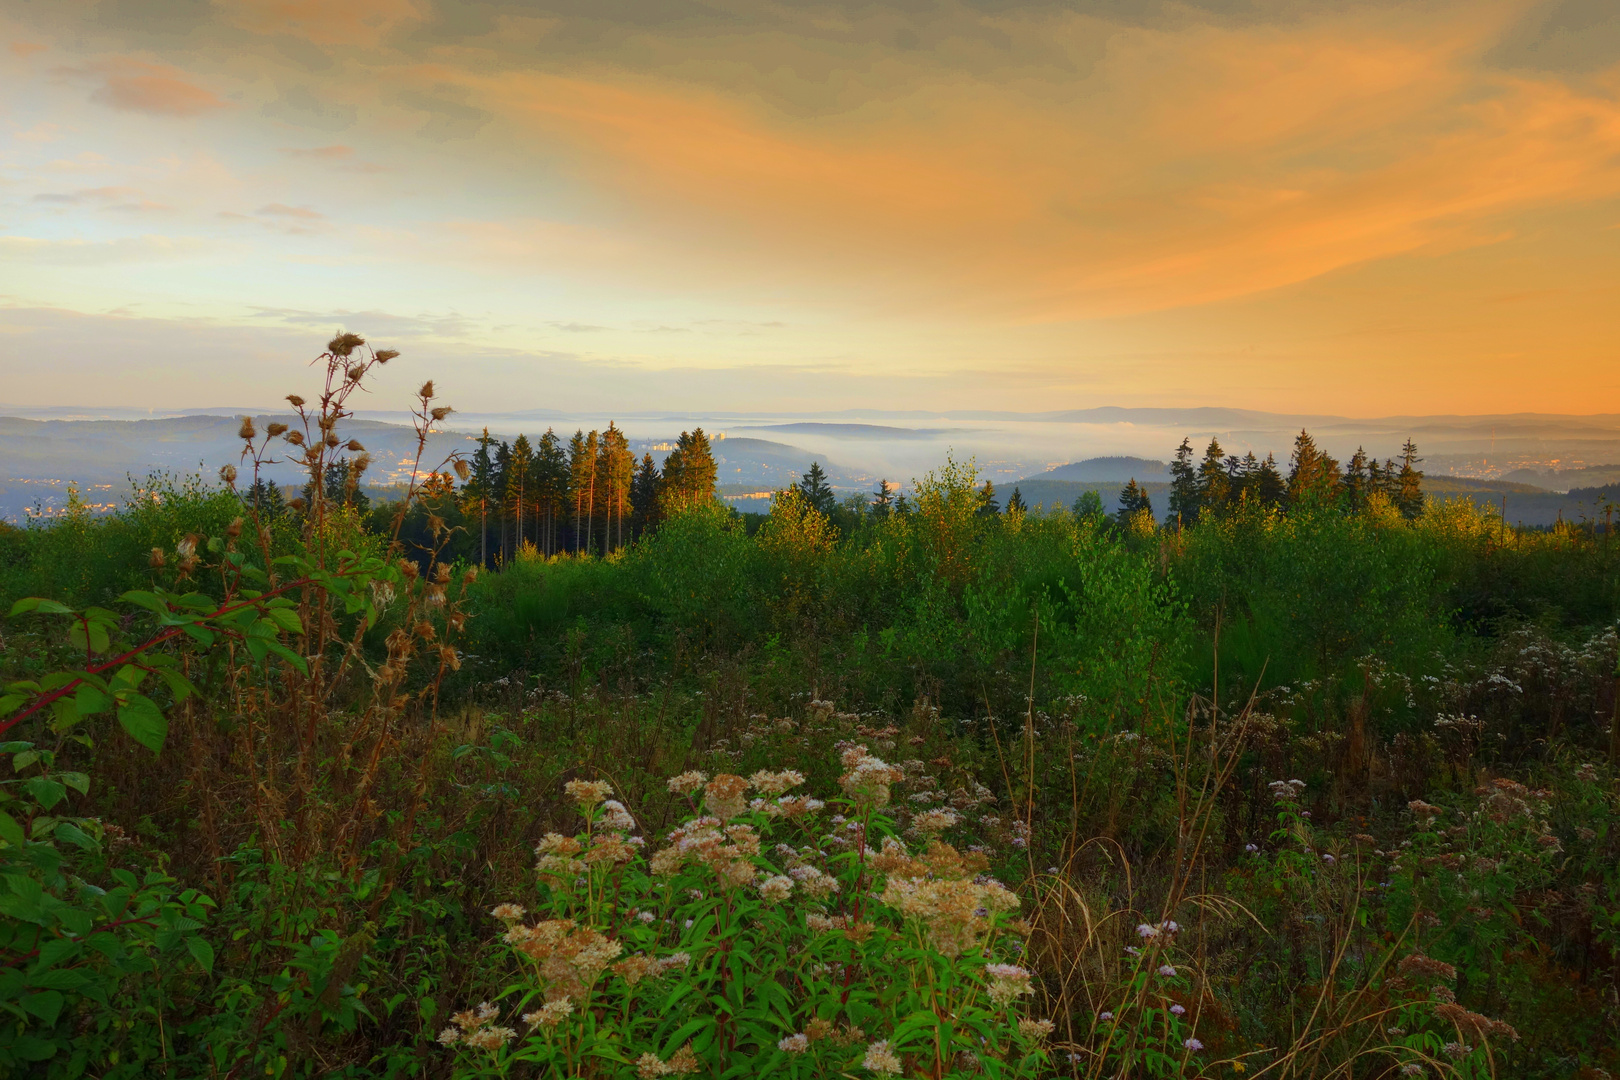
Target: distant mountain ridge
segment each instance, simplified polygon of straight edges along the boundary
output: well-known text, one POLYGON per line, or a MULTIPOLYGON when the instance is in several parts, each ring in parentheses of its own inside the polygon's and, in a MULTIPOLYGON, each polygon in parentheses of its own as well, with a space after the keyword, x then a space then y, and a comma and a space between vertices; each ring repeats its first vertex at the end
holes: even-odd
POLYGON ((1127 456, 1104 456, 1086 459, 1059 466, 1037 475, 1025 478, 1021 483, 1031 480, 1051 480, 1075 482, 1116 482, 1123 484, 1134 478, 1139 483, 1169 482, 1168 465, 1163 461, 1127 456))

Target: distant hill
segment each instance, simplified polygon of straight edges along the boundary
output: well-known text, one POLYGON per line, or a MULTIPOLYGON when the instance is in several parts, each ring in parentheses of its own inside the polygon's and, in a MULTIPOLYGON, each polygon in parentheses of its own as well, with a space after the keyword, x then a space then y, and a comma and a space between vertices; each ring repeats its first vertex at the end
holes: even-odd
POLYGON ((1166 482, 1170 479, 1165 461, 1123 456, 1091 458, 1059 466, 1030 479, 1073 481, 1078 482, 1116 482, 1123 484, 1134 478, 1140 483, 1166 482))
POLYGON ((824 436, 844 438, 900 440, 917 439, 932 439, 947 435, 970 431, 972 429, 912 428, 852 423, 796 422, 759 427, 735 429, 824 436))
POLYGON ((1507 473, 1502 479, 1509 481, 1516 481, 1555 491, 1568 491, 1578 488, 1587 488, 1620 483, 1620 463, 1571 469, 1550 469, 1546 470, 1520 469, 1507 473))

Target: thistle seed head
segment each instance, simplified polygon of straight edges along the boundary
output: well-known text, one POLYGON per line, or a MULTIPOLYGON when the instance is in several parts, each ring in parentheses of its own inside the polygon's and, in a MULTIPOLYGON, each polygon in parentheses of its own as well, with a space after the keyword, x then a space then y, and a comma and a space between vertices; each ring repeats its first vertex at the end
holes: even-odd
POLYGON ((239 432, 239 437, 245 441, 251 441, 256 437, 257 431, 255 426, 251 417, 243 417, 239 432))
POLYGON ((234 465, 227 464, 219 469, 219 474, 223 482, 228 485, 234 485, 237 477, 237 471, 234 465))
POLYGON ((375 359, 378 363, 385 364, 390 360, 400 355, 399 350, 387 349, 382 349, 375 352, 375 359))
POLYGON ((162 569, 166 564, 166 557, 162 548, 154 547, 150 551, 149 562, 150 567, 154 569, 162 569))
POLYGON ((267 427, 267 434, 272 437, 276 437, 285 433, 289 429, 286 424, 278 422, 272 422, 267 427))
POLYGON ((285 441, 291 445, 296 446, 302 446, 304 443, 304 437, 301 431, 293 430, 287 432, 285 436, 285 441))
POLYGON ((337 357, 346 358, 357 348, 365 344, 364 338, 358 335, 350 333, 344 333, 335 337, 329 342, 328 351, 337 357))
POLYGON ((352 452, 359 452, 365 449, 358 439, 351 439, 346 445, 347 449, 352 452))
POLYGON ((285 399, 295 408, 300 408, 305 404, 305 400, 301 396, 294 394, 288 394, 285 399))
POLYGON ((431 410, 431 415, 433 422, 441 421, 454 411, 452 407, 437 407, 431 410))
POLYGON ((470 467, 464 459, 457 459, 453 464, 454 469, 458 477, 464 482, 468 481, 471 472, 470 467))
POLYGON ((430 400, 435 396, 433 380, 429 380, 422 385, 419 391, 419 397, 424 400, 430 400))

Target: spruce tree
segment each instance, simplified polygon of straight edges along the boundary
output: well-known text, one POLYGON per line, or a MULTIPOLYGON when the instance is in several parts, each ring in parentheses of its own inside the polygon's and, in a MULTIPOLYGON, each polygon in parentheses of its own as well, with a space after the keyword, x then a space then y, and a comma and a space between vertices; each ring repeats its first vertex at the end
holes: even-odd
POLYGON ((1367 496, 1370 492, 1370 481, 1369 460, 1363 448, 1359 447, 1347 463, 1340 484, 1345 506, 1352 511, 1359 511, 1364 508, 1367 496))
POLYGON ((1288 486, 1277 465, 1274 453, 1268 453, 1267 459, 1259 467, 1256 474, 1255 493, 1261 505, 1268 507, 1277 507, 1285 502, 1288 492, 1288 486))
POLYGON ((528 502, 532 495, 531 476, 533 457, 531 446, 525 435, 520 434, 513 443, 510 452, 503 498, 514 525, 513 555, 523 548, 528 502))
POLYGON ((1194 452, 1189 439, 1185 438, 1177 450, 1170 466, 1171 482, 1169 500, 1169 520, 1174 520, 1186 527, 1196 522, 1200 506, 1200 487, 1198 474, 1192 463, 1194 452))
POLYGON ((1259 488, 1261 479, 1262 464, 1251 450, 1239 461, 1231 472, 1232 496, 1234 503, 1253 504, 1260 502, 1259 488))
POLYGON ((717 470, 709 440, 701 428, 695 428, 691 433, 682 432, 675 448, 665 460, 661 493, 661 511, 665 516, 681 508, 713 499, 717 470))
POLYGON ((506 525, 507 517, 504 494, 511 469, 511 450, 509 445, 503 441, 497 445, 495 456, 495 477, 491 493, 491 498, 496 508, 499 537, 499 552, 498 559, 504 564, 510 557, 510 550, 508 546, 506 525))
POLYGON ((594 462, 594 455, 587 452, 586 436, 582 430, 576 428, 576 432, 569 442, 567 456, 568 480, 568 499, 572 509, 573 523, 573 550, 578 554, 582 545, 582 525, 584 517, 584 499, 590 483, 590 476, 594 462))
POLYGON ((1012 493, 1008 500, 1005 511, 1006 515, 1022 514, 1027 512, 1027 506, 1022 498, 1019 488, 1015 485, 1012 493))
POLYGON ((651 453, 645 453, 632 481, 631 492, 632 536, 638 539, 657 528, 659 505, 660 473, 651 453))
POLYGON ((480 522, 480 566, 489 565, 488 550, 488 517, 496 469, 495 460, 489 448, 496 443, 485 426, 478 441, 478 449, 471 458, 469 476, 462 488, 461 495, 465 511, 470 516, 475 507, 480 522))
POLYGON ((1151 499, 1142 487, 1132 478, 1119 495, 1117 517, 1122 524, 1128 521, 1138 513, 1144 510, 1152 514, 1151 499))
POLYGON ((887 518, 893 510, 895 490, 895 486, 884 478, 874 493, 871 509, 872 515, 879 520, 887 518))
POLYGON ((549 428, 538 441, 535 456, 533 485, 536 491, 537 524, 541 531, 541 545, 547 556, 555 554, 558 549, 557 521, 566 510, 569 474, 567 457, 561 441, 553 430, 549 428))
POLYGON ((286 511, 286 500, 280 486, 259 476, 249 487, 243 497, 244 504, 266 524, 281 516, 286 511))
POLYGON ((1395 478, 1395 503, 1406 518, 1414 519, 1421 515, 1424 503, 1422 488, 1423 472, 1415 468, 1421 461, 1415 444, 1409 437, 1403 445, 1399 472, 1395 478))
POLYGON ((1205 457, 1200 465, 1198 479, 1199 513, 1207 512, 1218 515, 1224 511, 1231 499, 1231 481, 1222 449, 1217 439, 1212 438, 1206 450, 1205 457))
POLYGON ((624 540, 625 516, 628 510, 630 490, 636 463, 623 433, 612 421, 603 433, 599 447, 599 471, 602 475, 604 522, 604 551, 622 546, 624 540))
POLYGON ((981 492, 981 498, 978 513, 984 515, 999 515, 1001 508, 996 496, 993 484, 987 480, 981 492))
POLYGON ((813 461, 811 467, 803 476, 801 482, 797 485, 807 501, 817 512, 830 517, 837 504, 836 496, 826 481, 826 476, 818 461, 813 461))
POLYGON ((1320 450, 1308 432, 1302 429, 1295 442, 1287 488, 1289 504, 1296 506, 1329 504, 1337 494, 1341 479, 1338 462, 1320 450))

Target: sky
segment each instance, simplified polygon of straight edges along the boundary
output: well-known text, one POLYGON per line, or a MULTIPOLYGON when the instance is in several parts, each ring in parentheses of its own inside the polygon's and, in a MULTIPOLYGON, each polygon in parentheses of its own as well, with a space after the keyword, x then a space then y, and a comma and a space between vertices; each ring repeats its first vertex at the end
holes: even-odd
POLYGON ((1620 411, 1620 6, 1610 0, 1013 0, 771 3, 734 0, 0 0, 0 406, 252 407, 310 387, 308 362, 340 327, 402 351, 377 393, 377 408, 398 408, 423 376, 467 410, 892 410, 1219 406, 1343 415, 1620 411))

